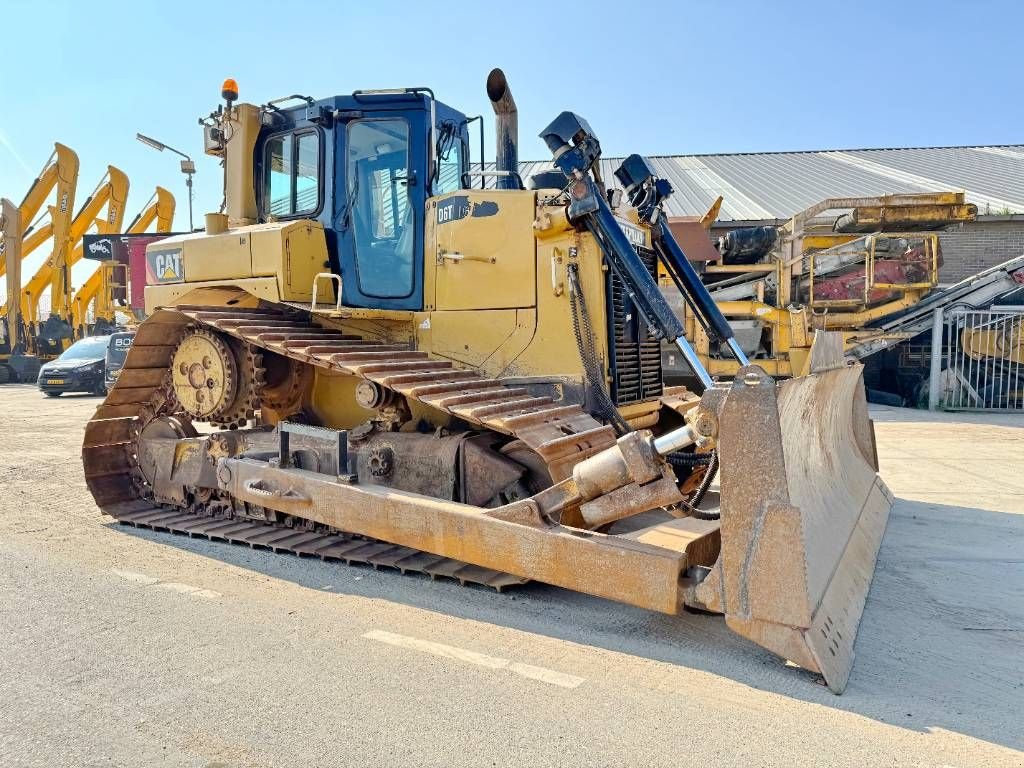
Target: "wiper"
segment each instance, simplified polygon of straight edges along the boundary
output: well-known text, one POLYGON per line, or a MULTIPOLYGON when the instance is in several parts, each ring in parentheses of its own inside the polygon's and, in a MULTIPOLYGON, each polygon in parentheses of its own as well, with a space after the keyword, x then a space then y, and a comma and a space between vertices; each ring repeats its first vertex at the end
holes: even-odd
POLYGON ((345 206, 335 223, 335 228, 341 231, 345 231, 350 227, 351 221, 351 214, 354 203, 358 195, 359 185, 359 176, 357 172, 353 177, 352 185, 347 191, 347 197, 345 206))

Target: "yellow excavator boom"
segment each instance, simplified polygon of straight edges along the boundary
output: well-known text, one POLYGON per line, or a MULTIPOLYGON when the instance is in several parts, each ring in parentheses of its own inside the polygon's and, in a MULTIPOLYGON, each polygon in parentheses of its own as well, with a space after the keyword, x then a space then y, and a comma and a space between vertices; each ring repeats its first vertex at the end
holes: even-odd
MULTIPOLYGON (((96 299, 95 316, 113 322, 114 314, 113 298, 105 283, 111 283, 111 264, 102 262, 75 295, 72 301, 72 310, 73 326, 77 335, 85 335, 88 309, 92 301, 96 299)), ((171 231, 175 206, 175 198, 167 189, 158 186, 148 204, 133 220, 127 229, 126 234, 143 234, 155 221, 157 233, 167 233, 171 231)))
MULTIPOLYGON (((9 295, 16 295, 20 290, 20 269, 21 225, 19 208, 5 197, 0 203, 0 229, 3 235, 2 243, 5 247, 5 251, 13 255, 11 268, 6 274, 6 290, 9 295)), ((12 311, 8 312, 3 319, 4 323, 0 324, 0 331, 4 333, 3 345, 5 352, 12 352, 18 344, 20 330, 19 301, 11 304, 12 311)))
MULTIPOLYGON (((19 208, 22 231, 21 237, 26 238, 22 245, 21 259, 25 258, 43 242, 53 235, 53 222, 34 232, 32 223, 51 193, 56 191, 54 207, 59 215, 69 215, 74 207, 75 193, 79 169, 78 155, 71 148, 56 142, 55 148, 40 174, 33 182, 19 208)), ((0 243, 0 278, 7 272, 5 248, 0 243)))
POLYGON ((59 238, 56 224, 54 230, 54 248, 50 256, 25 286, 22 292, 22 312, 27 322, 36 323, 39 319, 39 300, 48 285, 51 289, 51 315, 69 319, 71 302, 70 287, 70 270, 82 256, 82 237, 94 224, 103 232, 115 232, 121 227, 129 186, 128 176, 114 166, 108 166, 108 171, 94 192, 85 202, 71 223, 65 238, 59 238), (106 206, 106 217, 101 220, 97 217, 106 206))

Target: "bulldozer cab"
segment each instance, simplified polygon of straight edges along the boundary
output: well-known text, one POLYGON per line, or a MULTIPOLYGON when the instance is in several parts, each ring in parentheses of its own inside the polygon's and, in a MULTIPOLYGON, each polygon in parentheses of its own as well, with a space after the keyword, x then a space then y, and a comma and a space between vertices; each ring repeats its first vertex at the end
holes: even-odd
POLYGON ((439 102, 421 88, 384 92, 360 92, 310 103, 290 110, 269 110, 255 149, 255 179, 260 220, 316 219, 324 226, 331 271, 341 276, 344 306, 399 310, 421 310, 423 306, 425 212, 427 198, 462 188, 467 179, 469 138, 465 115, 439 102))

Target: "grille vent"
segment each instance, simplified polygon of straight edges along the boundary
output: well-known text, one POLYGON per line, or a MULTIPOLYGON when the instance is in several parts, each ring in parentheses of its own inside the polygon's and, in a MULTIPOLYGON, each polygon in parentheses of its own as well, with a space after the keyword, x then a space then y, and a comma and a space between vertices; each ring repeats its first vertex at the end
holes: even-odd
MULTIPOLYGON (((652 399, 661 396, 663 389, 661 347, 659 340, 648 334, 646 325, 641 319, 632 303, 626 296, 622 281, 609 270, 607 288, 608 295, 609 343, 609 353, 613 362, 611 396, 616 405, 620 405, 652 399)), ((653 250, 637 246, 636 251, 653 277, 657 280, 657 256, 653 250)))

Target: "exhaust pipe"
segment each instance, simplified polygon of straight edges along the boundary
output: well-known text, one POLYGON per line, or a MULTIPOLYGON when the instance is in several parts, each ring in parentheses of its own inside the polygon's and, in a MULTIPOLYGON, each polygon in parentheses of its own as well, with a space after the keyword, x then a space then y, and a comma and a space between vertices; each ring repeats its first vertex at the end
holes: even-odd
POLYGON ((496 170, 508 173, 497 177, 496 187, 500 189, 517 189, 519 185, 518 178, 512 174, 518 174, 518 118, 516 105, 509 89, 505 75, 500 68, 494 68, 487 77, 486 86, 487 93, 495 113, 496 137, 496 170))

